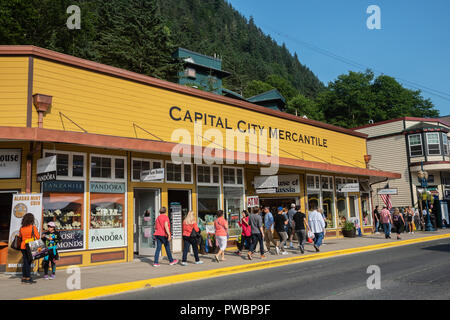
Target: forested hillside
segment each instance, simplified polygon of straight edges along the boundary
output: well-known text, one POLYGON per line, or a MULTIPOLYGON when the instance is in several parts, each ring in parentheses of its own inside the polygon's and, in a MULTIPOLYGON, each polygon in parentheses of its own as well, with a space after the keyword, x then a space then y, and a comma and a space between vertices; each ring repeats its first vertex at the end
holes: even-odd
POLYGON ((178 73, 183 67, 183 63, 171 57, 177 47, 182 47, 208 55, 219 55, 223 62, 223 69, 233 74, 224 80, 224 87, 242 94, 246 98, 274 88, 278 89, 287 101, 286 112, 346 127, 353 127, 365 124, 370 120, 379 121, 402 116, 434 117, 439 115, 432 102, 422 97, 421 92, 406 89, 393 78, 383 75, 377 77, 371 72, 350 72, 339 76, 325 87, 313 73, 301 63, 301 57, 290 53, 284 44, 279 45, 257 27, 252 19, 248 20, 224 0, 39 0, 0 0, 0 45, 21 45, 30 44, 174 82, 178 73), (65 24, 71 15, 66 9, 75 3, 81 10, 81 29, 70 30, 65 24))

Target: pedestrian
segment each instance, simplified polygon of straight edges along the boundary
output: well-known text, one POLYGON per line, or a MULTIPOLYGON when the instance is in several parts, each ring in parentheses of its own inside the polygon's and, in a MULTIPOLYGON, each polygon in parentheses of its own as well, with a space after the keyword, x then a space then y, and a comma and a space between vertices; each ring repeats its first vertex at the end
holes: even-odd
MULTIPOLYGON (((284 217, 285 217, 287 221, 288 219, 288 209, 287 207, 283 207, 283 211, 282 213, 284 217)), ((284 228, 287 235, 289 235, 289 223, 287 224, 285 224, 284 228)), ((283 248, 287 249, 287 238, 283 243, 283 248)))
POLYGON ((293 216, 296 214, 297 210, 296 209, 295 210, 296 206, 293 202, 287 214, 288 218, 288 225, 289 233, 288 231, 290 246, 289 244, 290 249, 294 249, 293 243, 293 239, 295 232, 295 230, 293 224, 294 224, 293 220, 293 216))
POLYGON ((265 213, 264 218, 264 228, 265 226, 264 232, 264 236, 267 249, 268 253, 270 250, 271 243, 274 244, 275 248, 277 248, 277 243, 273 237, 274 225, 274 218, 268 207, 266 207, 263 209, 265 213))
POLYGON ((261 216, 259 213, 259 208, 255 208, 252 212, 252 214, 250 214, 249 221, 251 228, 252 238, 250 251, 248 252, 247 256, 249 260, 252 260, 253 255, 255 251, 257 243, 259 243, 260 247, 261 259, 265 259, 264 250, 264 239, 263 224, 261 216))
POLYGON ((414 234, 414 228, 413 223, 414 213, 410 205, 407 210, 407 221, 409 230, 409 234, 414 234))
POLYGON ((419 230, 420 226, 420 213, 418 209, 419 208, 414 208, 414 219, 415 229, 418 230, 419 230))
POLYGON ((400 234, 401 234, 403 226, 405 225, 405 222, 403 216, 400 212, 398 208, 395 208, 394 211, 393 218, 392 216, 393 223, 396 229, 397 236, 397 240, 401 240, 400 234))
POLYGON ((247 211, 248 210, 243 210, 242 215, 242 217, 238 224, 241 228, 241 240, 238 244, 238 251, 234 252, 238 255, 242 254, 241 253, 241 252, 244 248, 248 250, 250 246, 251 240, 251 228, 249 222, 249 215, 247 211))
POLYGON ((288 219, 284 213, 283 215, 283 208, 279 206, 278 210, 278 214, 274 216, 274 227, 280 239, 276 247, 276 253, 285 255, 288 254, 283 245, 286 241, 288 239, 288 235, 285 228, 288 223, 288 219))
POLYGON ((380 215, 380 220, 383 226, 384 231, 386 240, 387 239, 390 238, 391 228, 390 226, 392 222, 391 214, 390 213, 384 205, 380 215))
POLYGON ((173 259, 170 248, 171 233, 170 232, 170 222, 166 207, 161 207, 159 215, 155 221, 155 229, 154 236, 157 244, 154 258, 154 262, 153 267, 160 267, 159 260, 159 256, 161 252, 162 245, 164 245, 169 261, 169 265, 174 265, 178 263, 178 259, 173 259))
POLYGON ((317 211, 317 207, 318 206, 314 205, 312 207, 313 211, 309 214, 309 225, 310 229, 314 234, 314 247, 316 250, 316 252, 320 252, 319 247, 321 246, 324 236, 325 226, 325 222, 321 213, 317 211))
MULTIPOLYGON (((325 230, 327 227, 327 223, 326 218, 323 212, 323 210, 324 209, 320 208, 316 210, 322 215, 322 216, 325 223, 325 228, 324 226, 325 230)), ((325 245, 325 238, 323 238, 322 241, 321 245, 325 245)), ((354 226, 357 228, 359 227, 354 226)))
POLYGON ((225 251, 227 246, 228 236, 228 223, 225 219, 223 210, 218 210, 217 215, 217 217, 214 222, 215 232, 215 237, 219 247, 219 252, 215 255, 215 259, 217 262, 224 261, 226 260, 224 256, 225 251), (220 259, 218 258, 221 257, 220 259))
POLYGON ((310 230, 309 226, 307 222, 306 215, 302 212, 301 211, 301 207, 299 204, 296 208, 296 213, 293 217, 294 228, 295 232, 297 235, 299 246, 299 250, 300 250, 303 255, 304 253, 304 245, 306 241, 306 230, 310 230))
POLYGON ((181 265, 186 266, 187 264, 187 255, 189 251, 191 244, 193 251, 195 260, 195 264, 203 264, 203 261, 200 261, 199 257, 198 248, 198 237, 200 234, 200 230, 196 222, 195 216, 192 210, 188 212, 188 213, 183 221, 182 228, 183 242, 184 246, 181 265))
POLYGON ((375 224, 375 228, 374 232, 375 234, 379 234, 380 221, 380 217, 379 206, 377 205, 373 213, 375 224))
POLYGON ((35 225, 35 219, 33 213, 28 213, 23 216, 21 223, 21 227, 19 231, 19 236, 21 239, 21 251, 23 259, 22 266, 22 283, 29 284, 37 283, 31 277, 31 271, 32 257, 28 253, 26 249, 26 243, 33 241, 40 238, 38 229, 35 225))
POLYGON ((44 279, 46 280, 50 279, 51 280, 55 279, 56 267, 56 260, 59 260, 59 256, 57 248, 57 245, 61 240, 60 232, 56 231, 56 224, 52 221, 48 223, 48 231, 45 231, 42 236, 42 240, 45 242, 46 246, 49 250, 47 255, 43 259, 44 279), (51 263, 52 272, 49 278, 48 274, 49 267, 51 263))

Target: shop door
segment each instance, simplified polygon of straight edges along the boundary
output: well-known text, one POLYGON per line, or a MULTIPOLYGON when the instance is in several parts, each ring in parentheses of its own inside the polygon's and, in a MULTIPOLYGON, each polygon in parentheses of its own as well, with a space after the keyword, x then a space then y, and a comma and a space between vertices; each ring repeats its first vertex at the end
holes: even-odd
POLYGON ((156 247, 156 244, 153 238, 153 234, 155 230, 155 220, 159 214, 160 204, 160 189, 134 189, 135 227, 134 242, 135 248, 135 252, 142 256, 154 255, 156 247))
POLYGON ((9 239, 10 223, 11 217, 12 203, 13 195, 19 192, 16 191, 0 191, 0 242, 4 242, 8 243, 9 239))
POLYGON ((191 201, 191 190, 178 190, 172 189, 174 190, 168 190, 169 215, 170 219, 171 217, 171 212, 170 208, 171 204, 177 204, 177 203, 181 205, 182 217, 183 220, 187 214, 189 210, 192 210, 191 201))
POLYGON ((349 200, 349 213, 350 215, 349 220, 352 222, 357 223, 360 225, 359 204, 359 199, 358 195, 354 194, 349 194, 348 198, 349 200))

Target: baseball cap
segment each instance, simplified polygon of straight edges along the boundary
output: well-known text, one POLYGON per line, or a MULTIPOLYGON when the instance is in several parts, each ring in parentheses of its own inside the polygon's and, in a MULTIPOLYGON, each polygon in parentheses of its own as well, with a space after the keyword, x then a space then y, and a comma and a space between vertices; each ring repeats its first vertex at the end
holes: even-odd
POLYGON ((296 205, 293 203, 291 204, 291 208, 295 208, 296 205))
POLYGON ((284 208, 280 206, 279 208, 278 206, 278 211, 282 211, 283 209, 284 208))
POLYGON ((56 227, 55 223, 53 222, 49 222, 48 225, 48 227, 56 227))

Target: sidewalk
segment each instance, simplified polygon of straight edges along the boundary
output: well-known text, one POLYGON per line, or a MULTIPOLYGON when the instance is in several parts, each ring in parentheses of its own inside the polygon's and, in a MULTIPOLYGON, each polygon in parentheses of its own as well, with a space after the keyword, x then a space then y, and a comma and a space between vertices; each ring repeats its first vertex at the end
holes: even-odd
MULTIPOLYGON (((172 276, 177 276, 178 281, 183 280, 183 275, 201 271, 209 272, 223 268, 243 266, 233 272, 242 272, 249 271, 249 267, 254 265, 256 270, 258 264, 269 262, 298 263, 294 257, 308 257, 319 256, 329 257, 334 255, 334 251, 362 248, 361 250, 375 250, 380 248, 363 248, 362 247, 378 245, 397 245, 402 243, 396 240, 396 234, 391 235, 393 239, 385 239, 383 234, 378 234, 354 238, 332 239, 326 239, 325 244, 320 249, 320 253, 316 253, 312 245, 307 243, 304 256, 300 254, 296 243, 294 243, 295 249, 287 249, 289 255, 277 255, 266 253, 266 259, 261 260, 258 252, 254 255, 253 260, 247 260, 245 250, 242 256, 234 255, 233 250, 227 251, 225 256, 227 260, 219 263, 215 262, 213 254, 199 256, 205 263, 201 265, 193 264, 194 260, 192 255, 188 255, 188 266, 175 265, 169 266, 168 261, 164 259, 160 261, 161 267, 157 268, 152 267, 152 257, 138 257, 133 262, 81 268, 81 289, 92 288, 137 281, 172 276), (322 254, 327 252, 331 254, 322 254)), ((21 276, 0 274, 0 299, 5 300, 9 299, 13 300, 29 298, 65 292, 69 291, 66 286, 66 280, 72 275, 66 273, 66 269, 56 271, 56 280, 45 280, 40 276, 35 276, 36 283, 31 285, 21 284, 21 276)), ((436 236, 450 236, 450 229, 444 229, 436 232, 417 232, 413 234, 402 233, 402 240, 410 240, 427 241, 426 238, 436 236)), ((181 260, 181 254, 174 254, 174 258, 181 260)), ((335 254, 352 253, 348 251, 335 254)), ((217 272, 215 275, 222 275, 217 272)))

